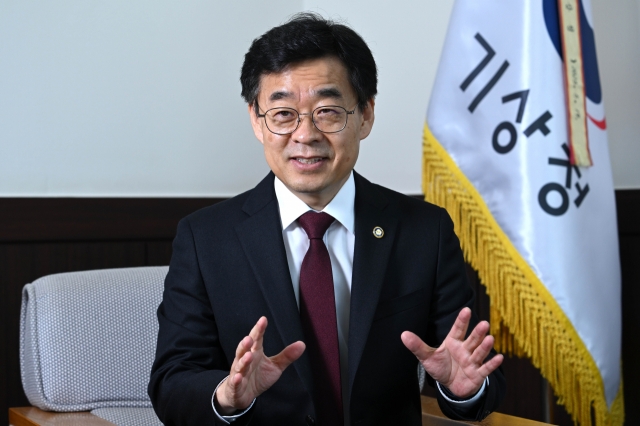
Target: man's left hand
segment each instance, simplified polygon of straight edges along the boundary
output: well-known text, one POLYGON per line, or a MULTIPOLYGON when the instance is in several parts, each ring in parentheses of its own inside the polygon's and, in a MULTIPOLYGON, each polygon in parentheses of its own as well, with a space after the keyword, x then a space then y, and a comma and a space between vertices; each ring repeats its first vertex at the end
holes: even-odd
POLYGON ((485 321, 480 322, 465 340, 465 338, 471 316, 470 308, 463 308, 459 314, 451 330, 441 345, 437 349, 429 346, 413 333, 408 331, 402 333, 401 338, 404 344, 418 359, 428 374, 434 379, 449 389, 453 394, 462 399, 470 397, 477 393, 481 387, 486 377, 499 367, 503 360, 503 356, 499 354, 484 362, 493 347, 494 338, 487 334, 489 330, 489 324, 485 321))

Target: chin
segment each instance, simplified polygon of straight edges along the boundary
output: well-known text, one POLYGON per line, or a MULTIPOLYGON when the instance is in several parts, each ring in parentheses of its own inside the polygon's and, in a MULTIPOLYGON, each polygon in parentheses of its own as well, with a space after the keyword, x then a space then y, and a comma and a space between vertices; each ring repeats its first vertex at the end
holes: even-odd
POLYGON ((325 189, 324 185, 316 183, 300 183, 296 182, 294 185, 290 185, 290 189, 295 192, 307 194, 321 193, 325 189))

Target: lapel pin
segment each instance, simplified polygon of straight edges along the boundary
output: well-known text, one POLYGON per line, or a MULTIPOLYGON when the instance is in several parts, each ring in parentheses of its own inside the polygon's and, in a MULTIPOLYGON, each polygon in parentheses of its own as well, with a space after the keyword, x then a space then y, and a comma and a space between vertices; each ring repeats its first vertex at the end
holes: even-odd
POLYGON ((383 237, 384 235, 384 231, 381 227, 377 226, 373 228, 373 235, 377 238, 379 239, 383 237))

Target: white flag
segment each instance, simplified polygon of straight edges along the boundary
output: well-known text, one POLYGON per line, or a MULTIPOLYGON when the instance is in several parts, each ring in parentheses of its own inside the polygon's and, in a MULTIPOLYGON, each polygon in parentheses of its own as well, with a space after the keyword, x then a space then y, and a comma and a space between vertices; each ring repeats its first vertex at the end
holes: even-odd
POLYGON ((597 66, 589 0, 579 2, 589 144, 593 166, 588 168, 573 167, 570 162, 562 55, 557 1, 456 0, 428 110, 424 142, 424 189, 427 199, 447 208, 454 220, 467 260, 477 269, 491 299, 492 331, 499 349, 527 355, 541 371, 571 415, 583 425, 591 425, 592 407, 597 425, 622 425, 624 414, 621 378, 621 307, 620 273, 614 191, 607 142, 605 118, 597 66))

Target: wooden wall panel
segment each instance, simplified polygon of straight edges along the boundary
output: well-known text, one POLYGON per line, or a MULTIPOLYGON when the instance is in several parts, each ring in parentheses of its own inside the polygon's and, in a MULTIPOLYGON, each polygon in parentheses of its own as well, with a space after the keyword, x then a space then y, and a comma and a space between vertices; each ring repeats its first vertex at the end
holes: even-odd
MULTIPOLYGON (((19 315, 22 286, 44 275, 61 272, 118 267, 167 265, 171 255, 171 243, 179 219, 200 208, 222 200, 218 199, 89 199, 68 198, 48 199, 6 199, 0 199, 0 411, 0 426, 7 424, 7 410, 9 406, 23 406, 28 404, 20 383, 18 355, 19 315)), ((640 317, 637 313, 640 300, 640 190, 616 191, 623 284, 623 358, 627 425, 640 424, 640 372, 640 317)), ((528 360, 506 357, 504 368, 508 383, 508 394, 499 411, 536 420, 544 420, 542 391, 545 384, 540 375, 528 360)), ((488 319, 489 300, 474 271, 468 269, 469 277, 479 296, 474 310, 483 319, 488 319)), ((563 408, 552 401, 552 421, 556 424, 569 426, 573 424, 563 408)))
POLYGON ((0 241, 69 241, 88 240, 93 241, 116 240, 172 240, 179 219, 196 210, 222 200, 213 198, 146 198, 142 199, 128 198, 5 198, 0 200, 0 221, 3 225, 0 229, 0 241))
POLYGON ((640 302, 640 190, 625 190, 616 192, 620 241, 620 249, 622 280, 622 357, 623 367, 626 425, 640 425, 640 366, 640 316, 639 312, 640 302))
MULTIPOLYGON (((623 307, 623 339, 622 354, 624 375, 625 379, 624 384, 626 415, 626 425, 640 425, 640 410, 637 405, 640 400, 640 315, 638 314, 640 306, 640 234, 634 235, 623 235, 620 242, 621 250, 621 262, 624 284, 622 293, 623 307)), ((635 220, 640 220, 640 216, 635 220)))
POLYGON ((145 264, 149 266, 157 266, 168 265, 168 261, 170 260, 172 251, 172 245, 171 241, 151 241, 146 243, 146 259, 145 264))

